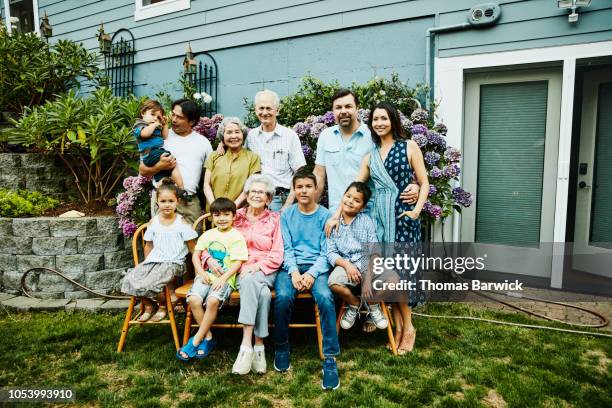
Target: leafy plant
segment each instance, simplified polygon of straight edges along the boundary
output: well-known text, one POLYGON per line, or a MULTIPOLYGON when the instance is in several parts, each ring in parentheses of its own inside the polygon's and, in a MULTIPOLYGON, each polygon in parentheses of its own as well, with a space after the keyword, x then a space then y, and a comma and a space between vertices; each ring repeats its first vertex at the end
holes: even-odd
POLYGON ((74 177, 77 188, 84 203, 88 205, 107 202, 112 196, 115 188, 130 166, 137 167, 136 148, 131 130, 143 99, 132 96, 125 98, 114 96, 109 88, 100 88, 92 93, 89 98, 82 98, 72 90, 65 94, 59 95, 56 100, 47 102, 43 105, 32 108, 26 108, 23 117, 18 121, 13 121, 15 128, 7 130, 9 142, 37 149, 52 154, 58 154, 74 177))
POLYGON ((124 190, 117 195, 117 203, 116 212, 119 217, 119 226, 125 237, 131 237, 140 225, 147 222, 150 219, 151 189, 152 191, 151 178, 138 175, 125 178, 122 183, 124 190))
POLYGON ((68 89, 78 88, 82 79, 97 81, 99 71, 98 67, 99 55, 89 51, 81 45, 68 40, 60 39, 57 43, 50 45, 43 39, 32 33, 22 33, 16 32, 10 35, 0 26, 0 82, 0 111, 20 113, 27 107, 33 107, 41 104, 68 89))
MULTIPOLYGON (((297 90, 281 99, 281 108, 278 115, 279 122, 283 124, 292 124, 306 121, 309 116, 321 116, 331 109, 332 98, 335 92, 342 87, 338 81, 326 83, 310 75, 303 78, 297 90)), ((357 95, 360 107, 365 109, 381 101, 388 101, 392 103, 401 111, 408 115, 420 106, 419 100, 424 96, 427 89, 425 85, 419 84, 414 88, 409 87, 406 83, 400 80, 398 74, 393 73, 389 79, 381 77, 375 77, 364 84, 353 83, 347 87, 357 95)), ((254 110, 254 106, 250 99, 245 97, 242 102, 247 112, 245 119, 245 124, 250 127, 256 127, 258 123, 254 110)))
POLYGON ((13 191, 5 189, 0 189, 0 217, 7 217, 11 218, 20 217, 28 217, 39 216, 46 210, 54 208, 59 205, 59 201, 53 198, 44 195, 38 192, 29 192, 25 190, 13 191))

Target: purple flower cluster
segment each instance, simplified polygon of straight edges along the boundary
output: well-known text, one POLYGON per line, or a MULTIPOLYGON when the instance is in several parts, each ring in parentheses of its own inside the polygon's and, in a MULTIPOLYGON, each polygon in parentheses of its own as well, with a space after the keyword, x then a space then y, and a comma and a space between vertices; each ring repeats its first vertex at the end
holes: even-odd
POLYGON ((427 145, 428 141, 426 136, 422 134, 415 134, 412 136, 412 140, 422 149, 422 148, 427 145))
POLYGON ((434 166, 430 171, 430 177, 434 178, 434 179, 442 177, 442 170, 437 167, 438 166, 434 166))
POLYGON ((302 150, 306 158, 310 158, 312 156, 314 152, 312 148, 308 145, 306 144, 302 144, 302 150))
POLYGON ((434 130, 443 135, 446 135, 448 130, 447 127, 444 123, 436 123, 432 130, 434 130))
POLYGON ((335 124, 335 120, 334 115, 332 111, 328 111, 323 115, 318 117, 317 121, 326 125, 327 126, 332 126, 335 124))
POLYGON ((310 125, 306 123, 302 122, 298 122, 293 126, 293 130, 298 136, 300 138, 306 137, 309 134, 310 130, 310 125))
POLYGON ((411 129, 413 125, 413 122, 403 114, 404 113, 399 112, 400 116, 401 125, 404 130, 408 132, 410 132, 411 129))
POLYGON ((455 187, 452 191, 453 197, 456 203, 464 207, 469 207, 472 203, 473 201, 472 194, 464 190, 460 187, 455 187))
POLYGON ((328 127, 326 124, 322 123, 314 123, 310 129, 310 134, 312 138, 317 139, 320 135, 322 131, 328 127))
POLYGON ((426 123, 429 117, 429 115, 428 111, 421 108, 416 108, 413 112, 410 119, 414 122, 417 123, 426 123))
POLYGON ((446 148, 446 140, 438 133, 432 130, 428 131, 427 130, 427 135, 428 143, 433 145, 437 145, 443 148, 446 148))
POLYGON ((448 147, 445 152, 444 155, 445 159, 450 162, 454 163, 458 163, 459 162, 461 158, 461 154, 459 150, 455 148, 451 147, 448 147))
POLYGON ((427 127, 424 125, 420 124, 416 124, 411 127, 411 134, 414 135, 418 134, 427 135, 428 131, 427 127))
POLYGON ((442 170, 442 175, 446 178, 451 179, 459 176, 460 172, 460 167, 456 164, 452 164, 445 166, 442 170))
POLYGON ((140 195, 147 192, 145 187, 150 183, 151 178, 139 175, 128 177, 123 181, 123 186, 126 190, 118 194, 116 212, 119 217, 119 225, 125 237, 131 237, 138 226, 132 216, 134 205, 140 195))
POLYGON ((224 117, 222 114, 214 114, 211 118, 205 117, 201 117, 198 123, 193 128, 194 131, 206 137, 211 143, 216 142, 218 128, 220 124, 224 117))
POLYGON ((437 187, 433 184, 430 184, 429 189, 429 196, 432 196, 436 194, 438 190, 437 191, 437 187))
POLYGON ((126 237, 131 237, 137 229, 138 227, 135 222, 131 219, 127 218, 120 218, 119 222, 119 226, 122 231, 123 235, 126 237))
POLYGON ((440 158, 440 154, 432 151, 430 151, 425 153, 424 158, 425 162, 430 166, 437 164, 440 158))
POLYGON ((433 204, 428 200, 424 205, 423 207, 423 211, 424 211, 434 218, 439 220, 442 214, 442 209, 440 206, 433 204))
POLYGON ((369 113, 370 115, 370 110, 368 109, 359 109, 357 113, 357 117, 358 117, 361 123, 366 124, 368 123, 369 113))

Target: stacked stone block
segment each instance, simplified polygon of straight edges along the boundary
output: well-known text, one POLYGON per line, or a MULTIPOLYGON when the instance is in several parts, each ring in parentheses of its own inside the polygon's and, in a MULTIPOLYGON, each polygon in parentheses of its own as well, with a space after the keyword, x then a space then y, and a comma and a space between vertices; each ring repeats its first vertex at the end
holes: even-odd
POLYGON ((24 189, 31 191, 37 191, 62 200, 67 200, 70 196, 77 197, 76 186, 72 177, 59 158, 52 155, 34 154, 0 153, 0 188, 13 190, 24 189))
MULTIPOLYGON (((108 293, 118 289, 123 272, 132 265, 131 252, 118 227, 118 220, 114 217, 56 218, 46 217, 17 219, 0 218, 0 291, 11 293, 19 293, 22 274, 33 267, 45 267, 55 269, 82 284, 101 293, 108 293)), ((27 284, 39 298, 64 298, 69 299, 86 298, 95 296, 56 275, 46 272, 29 273, 27 284)))

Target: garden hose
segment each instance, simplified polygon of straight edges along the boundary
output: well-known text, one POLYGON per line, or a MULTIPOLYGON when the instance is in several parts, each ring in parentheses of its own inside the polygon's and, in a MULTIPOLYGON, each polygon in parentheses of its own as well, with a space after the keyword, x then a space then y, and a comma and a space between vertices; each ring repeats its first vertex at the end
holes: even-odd
MULTIPOLYGON (((488 292, 514 297, 521 297, 525 299, 560 305, 584 311, 599 318, 602 322, 597 325, 587 325, 570 323, 539 314, 509 303, 484 294, 477 291, 472 291, 475 293, 526 313, 549 320, 558 322, 563 324, 591 328, 598 328, 608 325, 608 320, 600 314, 592 310, 582 307, 564 303, 545 300, 536 298, 526 297, 491 291, 488 292)), ((527 328, 549 330, 577 334, 592 335, 602 337, 612 338, 612 334, 557 328, 548 326, 534 325, 508 322, 469 316, 432 315, 423 313, 413 312, 415 316, 430 318, 469 320, 527 328)), ((106 295, 95 291, 66 276, 60 272, 51 268, 41 267, 36 267, 28 270, 24 273, 21 279, 21 289, 27 297, 36 298, 29 293, 26 282, 26 278, 29 273, 37 270, 41 270, 54 273, 86 291, 102 298, 115 299, 130 299, 129 296, 106 295)))
POLYGON ((26 279, 27 275, 33 271, 40 270, 54 273, 75 285, 79 287, 88 292, 98 296, 101 298, 116 299, 130 299, 130 296, 126 296, 108 295, 97 292, 93 290, 66 276, 60 272, 56 270, 50 268, 42 267, 36 267, 28 270, 22 275, 20 285, 21 283, 21 289, 26 296, 30 298, 37 298, 29 293, 29 289, 27 288, 26 279))

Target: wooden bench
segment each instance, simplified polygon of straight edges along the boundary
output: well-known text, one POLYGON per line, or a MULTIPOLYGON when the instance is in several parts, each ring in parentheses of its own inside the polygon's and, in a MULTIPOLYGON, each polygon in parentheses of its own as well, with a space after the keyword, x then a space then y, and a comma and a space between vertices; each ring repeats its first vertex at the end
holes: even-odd
MULTIPOLYGON (((314 323, 293 323, 289 324, 289 328, 316 328, 318 346, 320 358, 324 358, 322 350, 322 333, 319 310, 316 304, 313 300, 314 306, 314 323)), ((186 302, 186 317, 183 338, 183 345, 186 344, 190 336, 191 328, 198 325, 192 323, 192 313, 188 302, 186 302)), ((184 284, 175 290, 176 297, 186 299, 187 293, 194 281, 189 281, 184 284)), ((244 325, 237 323, 214 323, 211 328, 240 329, 244 325)), ((232 305, 239 305, 240 296, 239 291, 233 291, 228 302, 232 305)), ((205 214, 197 219, 192 226, 196 231, 200 224, 204 225, 204 220, 210 217, 210 214, 205 214)), ((299 293, 296 298, 304 300, 313 299, 312 296, 310 293, 299 293)), ((276 294, 271 290, 273 300, 276 294)), ((274 326, 270 323, 270 327, 274 326)))

